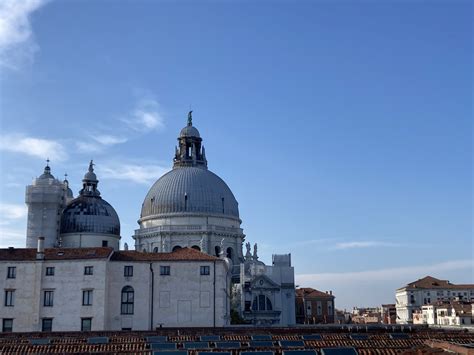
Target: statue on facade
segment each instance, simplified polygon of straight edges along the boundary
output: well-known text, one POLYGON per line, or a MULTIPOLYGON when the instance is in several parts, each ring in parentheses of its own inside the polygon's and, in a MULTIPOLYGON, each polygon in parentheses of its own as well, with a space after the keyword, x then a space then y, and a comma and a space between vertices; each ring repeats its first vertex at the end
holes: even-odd
POLYGON ((127 251, 129 250, 128 244, 126 243, 124 243, 124 250, 127 251))
POLYGON ((204 236, 202 236, 200 240, 199 247, 200 247, 200 251, 203 252, 204 252, 204 236))
POLYGON ((192 109, 190 112, 189 110, 188 117, 188 126, 192 126, 192 111, 193 113, 192 109))
POLYGON ((257 249, 257 243, 255 243, 254 246, 253 254, 253 258, 255 261, 258 260, 257 249))
POLYGON ((221 254, 218 256, 222 256, 224 253, 224 242, 225 238, 222 238, 221 242, 220 243, 220 250, 219 254, 221 254))
POLYGON ((244 245, 246 246, 246 250, 245 259, 251 259, 252 255, 251 254, 251 246, 250 242, 248 242, 244 245))

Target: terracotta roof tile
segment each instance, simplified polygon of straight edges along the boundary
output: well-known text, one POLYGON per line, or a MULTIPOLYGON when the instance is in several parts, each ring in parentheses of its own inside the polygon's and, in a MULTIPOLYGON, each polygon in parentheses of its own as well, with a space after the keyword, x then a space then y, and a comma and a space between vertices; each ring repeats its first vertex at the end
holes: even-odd
POLYGON ((299 288, 297 289, 296 290, 296 296, 299 297, 318 298, 322 298, 320 297, 327 298, 335 298, 335 296, 312 288, 299 288))
MULTIPOLYGON (((62 260, 85 259, 104 259, 109 257, 113 250, 112 248, 104 247, 99 247, 95 248, 51 248, 45 249, 45 253, 44 260, 62 260)), ((0 260, 19 261, 27 261, 36 260, 37 249, 33 248, 5 248, 0 250, 0 260)))
POLYGON ((194 249, 185 247, 172 252, 164 253, 149 253, 137 251, 118 251, 113 253, 111 260, 116 261, 211 261, 222 260, 218 258, 204 253, 194 249))
POLYGON ((474 284, 468 284, 460 285, 452 284, 446 280, 441 280, 430 276, 426 276, 426 277, 410 283, 400 289, 409 288, 435 289, 470 289, 474 289, 474 284))

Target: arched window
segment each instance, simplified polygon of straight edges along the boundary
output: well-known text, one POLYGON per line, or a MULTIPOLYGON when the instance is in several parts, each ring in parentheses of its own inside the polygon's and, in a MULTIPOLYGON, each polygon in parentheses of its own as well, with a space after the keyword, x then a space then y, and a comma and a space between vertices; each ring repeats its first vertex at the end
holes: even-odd
POLYGON ((158 253, 158 247, 154 247, 153 251, 154 253, 158 253))
POLYGON ((228 246, 226 254, 227 258, 231 259, 232 261, 233 259, 233 250, 230 246, 229 248, 228 246))
POLYGON ((175 248, 174 246, 172 250, 173 252, 178 250, 182 248, 179 246, 175 246, 175 248))
POLYGON ((215 246, 215 255, 219 257, 221 250, 220 246, 215 246))
POLYGON ((148 251, 144 248, 143 251, 145 253, 148 251))
POLYGON ((130 286, 126 286, 122 288, 121 297, 121 314, 134 314, 134 289, 130 286))
POLYGON ((192 248, 193 249, 200 251, 201 251, 201 248, 199 246, 195 245, 193 245, 192 248))
POLYGON ((272 309, 272 304, 269 298, 264 295, 259 295, 254 298, 252 306, 252 310, 255 311, 271 311, 272 309))

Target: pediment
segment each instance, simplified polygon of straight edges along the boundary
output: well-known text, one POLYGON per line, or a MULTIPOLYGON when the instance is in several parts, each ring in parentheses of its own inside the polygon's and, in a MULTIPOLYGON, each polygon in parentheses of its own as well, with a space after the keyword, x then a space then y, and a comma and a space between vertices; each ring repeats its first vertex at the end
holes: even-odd
POLYGON ((270 289, 268 288, 275 289, 279 289, 281 285, 279 285, 266 276, 264 275, 259 275, 252 280, 251 283, 252 288, 257 288, 270 289))

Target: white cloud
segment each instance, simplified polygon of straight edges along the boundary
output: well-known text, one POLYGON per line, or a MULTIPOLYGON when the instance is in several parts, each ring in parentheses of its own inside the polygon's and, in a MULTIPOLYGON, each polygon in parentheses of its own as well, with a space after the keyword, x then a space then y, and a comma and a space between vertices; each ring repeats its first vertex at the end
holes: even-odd
POLYGON ((102 146, 93 142, 87 141, 76 141, 75 144, 79 152, 84 153, 94 153, 99 152, 103 150, 102 146))
POLYGON ((4 135, 0 137, 0 150, 23 154, 35 157, 38 157, 42 159, 49 158, 54 161, 63 161, 67 159, 67 154, 63 145, 57 141, 19 135, 4 135))
POLYGON ((26 217, 27 211, 26 205, 11 204, 5 203, 1 203, 0 201, 0 221, 7 220, 7 221, 12 220, 20 219, 26 217))
POLYGON ((131 164, 127 164, 115 163, 117 164, 101 165, 100 174, 103 178, 107 179, 124 180, 142 184, 146 184, 148 185, 152 183, 158 179, 162 175, 170 169, 164 166, 144 164, 143 165, 131 164))
POLYGON ((161 130, 164 126, 164 119, 160 111, 158 102, 156 100, 149 98, 141 98, 138 102, 135 108, 131 113, 129 117, 122 119, 130 127, 135 130, 140 132, 144 132, 154 130, 161 130))
POLYGON ((0 248, 15 247, 25 247, 26 234, 18 230, 10 228, 0 225, 0 248))
POLYGON ((346 249, 362 248, 381 247, 398 247, 403 246, 400 244, 388 242, 372 241, 354 241, 352 242, 344 242, 336 243, 336 244, 333 249, 339 249, 337 250, 346 249))
POLYGON ((23 225, 26 219, 27 211, 26 205, 20 204, 13 204, 0 202, 0 248, 13 246, 14 247, 24 247, 25 241, 25 233, 16 228, 23 225))
POLYGON ((128 139, 124 137, 119 137, 111 135, 103 134, 105 135, 99 135, 91 137, 97 142, 100 144, 107 146, 118 144, 125 143, 128 139))
POLYGON ((401 280, 405 280, 406 283, 427 275, 448 271, 457 270, 474 269, 474 260, 465 259, 467 260, 454 260, 430 265, 408 266, 404 266, 393 268, 382 268, 371 270, 351 272, 304 274, 296 275, 299 284, 314 284, 319 282, 346 283, 351 283, 373 281, 383 281, 388 279, 392 280, 396 279, 401 280))
POLYGON ((48 2, 44 0, 2 0, 0 3, 0 65, 13 69, 18 69, 22 62, 27 61, 32 61, 34 53, 38 50, 38 46, 34 41, 30 20, 31 14, 48 2))
POLYGON ((101 134, 103 135, 91 136, 92 140, 80 141, 76 141, 75 144, 77 149, 82 153, 93 153, 102 152, 106 147, 127 142, 128 139, 124 137, 119 137, 107 134, 101 134))

